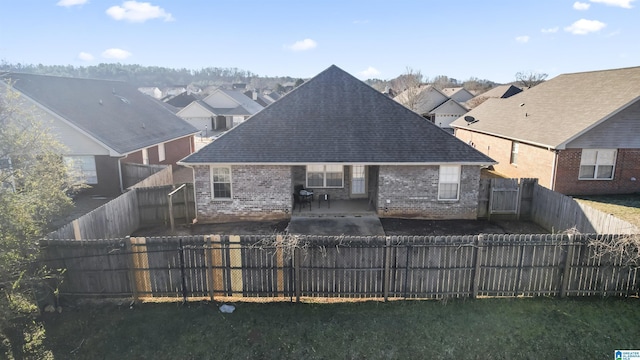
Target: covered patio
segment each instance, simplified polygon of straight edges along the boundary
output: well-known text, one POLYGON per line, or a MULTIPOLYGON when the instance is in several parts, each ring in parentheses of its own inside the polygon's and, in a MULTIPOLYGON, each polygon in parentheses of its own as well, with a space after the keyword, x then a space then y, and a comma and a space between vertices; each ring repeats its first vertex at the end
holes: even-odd
POLYGON ((323 199, 319 196, 314 196, 314 200, 309 203, 295 204, 292 213, 292 217, 329 217, 352 216, 376 216, 376 212, 372 203, 367 199, 333 200, 332 199, 326 200, 323 199))

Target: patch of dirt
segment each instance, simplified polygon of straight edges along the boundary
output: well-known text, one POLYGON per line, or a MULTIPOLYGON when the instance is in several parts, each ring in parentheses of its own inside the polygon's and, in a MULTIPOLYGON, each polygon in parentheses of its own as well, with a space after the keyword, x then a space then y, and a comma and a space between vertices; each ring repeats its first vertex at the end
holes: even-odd
MULTIPOLYGON (((433 236, 456 235, 499 234, 543 234, 550 233, 533 222, 519 221, 500 221, 468 220, 428 220, 381 218, 380 220, 387 236, 433 236)), ((256 222, 237 222, 213 224, 196 224, 189 226, 177 226, 173 235, 167 227, 156 227, 141 229, 135 232, 132 236, 181 236, 210 234, 231 235, 268 235, 286 232, 289 221, 272 221, 256 222)))
POLYGON ((380 218, 383 227, 387 236, 434 236, 457 235, 498 234, 543 234, 549 232, 536 224, 531 222, 521 221, 493 221, 491 222, 483 220, 424 220, 408 219, 380 218))
POLYGON ((290 221, 247 221, 245 222, 235 222, 211 224, 196 224, 189 226, 176 226, 175 234, 171 234, 170 229, 166 227, 155 227, 139 229, 130 236, 142 237, 143 236, 200 235, 214 234, 225 235, 267 235, 279 233, 284 233, 290 221))

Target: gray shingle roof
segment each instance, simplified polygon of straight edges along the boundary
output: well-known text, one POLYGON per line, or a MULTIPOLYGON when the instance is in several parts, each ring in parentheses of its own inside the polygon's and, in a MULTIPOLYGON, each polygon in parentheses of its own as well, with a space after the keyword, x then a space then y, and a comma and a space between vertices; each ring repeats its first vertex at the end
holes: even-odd
POLYGON ((250 98, 249 98, 240 91, 231 90, 223 89, 218 89, 222 92, 226 94, 232 98, 244 108, 248 113, 248 115, 252 115, 258 112, 263 109, 263 106, 259 104, 250 98))
POLYGON ((523 91, 519 88, 513 85, 499 85, 479 95, 479 97, 496 98, 507 98, 512 96, 523 91))
POLYGON ((154 99, 138 91, 133 85, 120 81, 113 81, 49 76, 17 73, 8 73, 1 76, 3 81, 12 81, 14 88, 104 144, 118 153, 123 154, 199 132, 193 126, 178 117, 154 99))
POLYGON ((560 75, 523 92, 505 99, 489 99, 465 115, 472 116, 478 121, 469 126, 463 117, 453 122, 450 126, 463 128, 561 150, 565 144, 622 109, 640 99, 640 67, 566 74, 560 75))
POLYGON ((432 123, 335 66, 331 66, 312 79, 308 81, 196 153, 185 158, 181 163, 299 163, 303 164, 340 162, 355 163, 447 163, 490 164, 494 161, 447 133, 432 123))

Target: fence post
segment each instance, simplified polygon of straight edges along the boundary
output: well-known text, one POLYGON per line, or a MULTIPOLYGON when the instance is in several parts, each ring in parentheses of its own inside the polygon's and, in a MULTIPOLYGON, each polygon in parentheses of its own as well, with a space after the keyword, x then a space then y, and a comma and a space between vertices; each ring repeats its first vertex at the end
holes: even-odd
POLYGON ((182 239, 179 239, 179 249, 178 247, 180 265, 181 275, 182 294, 183 296, 183 303, 187 303, 187 292, 185 275, 184 256, 184 252, 183 243, 182 239))
POLYGON ((524 260, 525 246, 526 245, 520 244, 521 248, 519 252, 518 264, 517 271, 516 282, 514 292, 514 297, 517 297, 519 292, 519 288, 521 284, 522 270, 524 260))
POLYGON ((207 284, 208 284, 210 300, 213 302, 214 300, 214 283, 213 264, 213 260, 212 251, 213 251, 211 239, 211 235, 205 235, 206 246, 205 247, 205 254, 207 265, 207 284))
POLYGON ((276 269, 277 273, 276 280, 276 294, 282 294, 282 297, 285 297, 284 272, 284 254, 283 239, 283 235, 279 234, 276 237, 276 269))
POLYGON ((169 212, 170 224, 171 232, 173 233, 175 230, 175 223, 173 213, 173 197, 172 199, 173 193, 171 193, 168 195, 169 199, 169 212))
POLYGON ((407 299, 408 289, 407 290, 408 285, 409 269, 410 251, 411 247, 409 243, 405 246, 406 252, 406 265, 405 270, 404 289, 404 298, 407 299))
POLYGON ((294 290, 296 298, 296 302, 300 302, 301 292, 301 280, 300 275, 301 251, 299 247, 295 247, 294 252, 294 275, 295 279, 294 284, 294 290))
POLYGON ((384 270, 384 281, 383 285, 384 291, 384 302, 388 301, 390 283, 390 279, 391 245, 391 238, 387 236, 386 241, 385 249, 384 270))
POLYGON ((137 287, 136 274, 136 268, 134 260, 133 248, 131 242, 132 240, 130 236, 126 236, 125 246, 126 252, 130 254, 128 258, 128 262, 129 268, 128 275, 132 292, 134 302, 137 302, 139 299, 139 295, 137 287))
POLYGON ((520 221, 521 215, 521 207, 523 192, 524 184, 523 180, 525 180, 521 178, 517 181, 519 181, 518 188, 518 192, 516 208, 516 218, 519 222, 520 221))
POLYGON ((484 235, 480 234, 477 239, 475 251, 474 268, 474 274, 473 283, 472 296, 475 300, 478 296, 479 290, 480 270, 481 260, 480 262, 482 248, 483 244, 483 236, 484 235))
POLYGON ((573 234, 568 234, 567 237, 568 237, 567 252, 563 266, 563 272, 561 285, 560 292, 560 297, 562 298, 566 297, 568 288, 571 263, 573 257, 574 249, 574 244, 573 240, 574 236, 573 234))

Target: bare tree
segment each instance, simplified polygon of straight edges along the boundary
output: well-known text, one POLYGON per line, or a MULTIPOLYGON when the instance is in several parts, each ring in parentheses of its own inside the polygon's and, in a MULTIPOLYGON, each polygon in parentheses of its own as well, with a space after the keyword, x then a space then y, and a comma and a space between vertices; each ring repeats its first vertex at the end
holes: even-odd
POLYGON ((525 88, 531 88, 545 81, 549 74, 536 72, 529 70, 531 71, 524 71, 516 73, 515 77, 518 82, 525 88))
POLYGON ((419 70, 415 70, 410 67, 406 67, 406 72, 394 80, 394 86, 400 93, 395 99, 404 106, 414 111, 418 111, 418 107, 424 90, 421 88, 423 76, 419 70))

